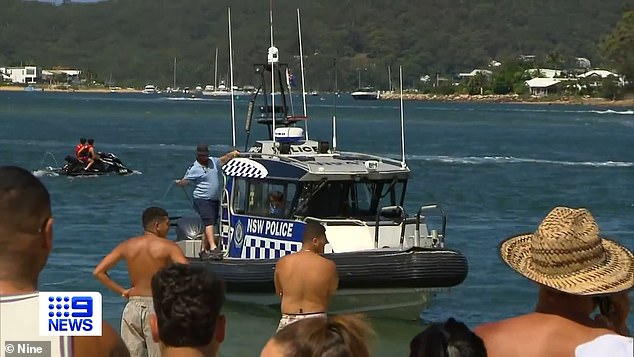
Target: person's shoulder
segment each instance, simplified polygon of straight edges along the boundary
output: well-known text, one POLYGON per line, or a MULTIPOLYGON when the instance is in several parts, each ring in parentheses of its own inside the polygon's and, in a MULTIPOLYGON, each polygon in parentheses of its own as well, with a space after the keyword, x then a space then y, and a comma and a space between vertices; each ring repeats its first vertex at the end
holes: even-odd
POLYGON ((474 328, 474 332, 479 336, 483 338, 490 337, 502 333, 508 332, 512 328, 520 325, 524 325, 528 323, 531 318, 527 315, 522 315, 518 316, 496 321, 484 323, 474 328))
POLYGON ((87 356, 89 355, 95 357, 107 356, 112 357, 126 357, 131 356, 121 338, 109 324, 105 320, 102 324, 102 336, 77 336, 73 337, 73 356, 87 356))
POLYGON ((278 259, 278 260, 276 263, 276 267, 286 264, 286 262, 295 258, 295 255, 293 254, 287 254, 278 259))
POLYGON ((322 255, 319 255, 319 256, 321 259, 320 260, 323 264, 332 268, 336 268, 336 263, 332 260, 322 255))

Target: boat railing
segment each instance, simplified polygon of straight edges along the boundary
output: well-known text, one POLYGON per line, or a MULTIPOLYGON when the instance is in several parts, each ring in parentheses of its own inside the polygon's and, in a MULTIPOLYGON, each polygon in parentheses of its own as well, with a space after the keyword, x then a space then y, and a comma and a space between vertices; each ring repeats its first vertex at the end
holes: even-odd
POLYGON ((221 194, 221 204, 218 234, 218 240, 220 249, 224 250, 223 244, 224 246, 223 238, 226 238, 227 244, 228 249, 228 245, 231 231, 231 224, 230 226, 231 218, 231 211, 229 208, 229 193, 227 189, 226 190, 227 179, 225 175, 223 175, 224 182, 223 186, 224 188, 221 194), (222 216, 226 213, 226 217, 222 216))
MULTIPOLYGON (((294 164, 301 165, 307 170, 309 169, 308 164, 305 160, 301 160, 292 156, 281 154, 261 153, 243 152, 237 157, 246 158, 265 158, 263 159, 275 157, 281 161, 294 164)), ((314 154, 309 157, 332 157, 334 154, 314 154)), ((308 156, 300 156, 304 158, 308 156)))
MULTIPOLYGON (((379 242, 379 222, 381 221, 381 217, 385 217, 395 219, 397 219, 399 223, 403 223, 407 217, 405 210, 402 206, 394 205, 396 206, 387 206, 383 207, 377 211, 376 219, 375 224, 375 237, 374 242, 375 248, 378 248, 379 242)), ((399 249, 403 249, 405 230, 406 224, 401 224, 401 229, 399 239, 399 249)))
POLYGON ((420 235, 420 225, 425 223, 426 218, 424 214, 427 212, 431 212, 439 214, 441 218, 441 228, 439 233, 437 230, 431 230, 430 236, 424 238, 431 238, 434 246, 439 245, 440 248, 444 248, 445 239, 446 233, 446 214, 444 210, 440 204, 430 204, 428 205, 421 206, 417 213, 416 217, 415 238, 415 245, 419 246, 421 238, 420 235))
MULTIPOLYGON (((238 157, 249 158, 276 158, 283 162, 292 163, 301 166, 308 171, 310 171, 310 161, 299 159, 309 157, 313 158, 320 157, 338 157, 344 160, 346 155, 354 155, 354 158, 360 160, 374 160, 402 167, 401 162, 394 159, 360 153, 348 152, 342 152, 323 154, 318 154, 306 155, 294 157, 290 155, 265 153, 242 152, 238 157)), ((329 171, 329 174, 348 174, 351 172, 343 170, 338 172, 329 171)))
POLYGON ((332 219, 320 218, 309 216, 307 216, 303 218, 304 223, 305 222, 310 221, 314 221, 327 224, 338 225, 355 225, 359 226, 368 227, 367 226, 366 222, 356 219, 332 219))
POLYGON ((371 159, 400 166, 401 166, 401 161, 395 159, 379 156, 364 153, 350 152, 338 152, 336 153, 340 156, 353 155, 361 159, 371 159))

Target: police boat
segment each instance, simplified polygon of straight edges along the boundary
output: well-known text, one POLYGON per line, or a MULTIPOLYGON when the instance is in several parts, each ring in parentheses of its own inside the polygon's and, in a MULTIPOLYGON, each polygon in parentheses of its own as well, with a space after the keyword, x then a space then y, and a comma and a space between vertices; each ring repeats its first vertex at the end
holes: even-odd
MULTIPOLYGON (((274 272, 276 261, 282 256, 300 251, 305 222, 315 220, 325 227, 328 240, 324 256, 336 262, 339 278, 339 288, 331 304, 331 312, 370 312, 375 315, 404 316, 415 319, 434 293, 464 282, 468 271, 467 259, 462 253, 446 246, 446 213, 439 204, 424 204, 411 214, 405 211, 406 187, 411 172, 404 159, 399 160, 360 153, 340 151, 328 142, 312 140, 298 124, 307 117, 289 115, 283 78, 284 64, 277 62, 272 63, 269 49, 269 64, 255 65, 255 72, 261 76, 262 84, 249 104, 246 122, 247 146, 256 98, 262 90, 264 100, 257 123, 268 126, 268 139, 255 141, 248 149, 222 167, 225 179, 217 237, 224 254, 221 260, 205 260, 198 258, 204 228, 198 218, 184 217, 175 219, 176 242, 193 264, 202 264, 225 280, 229 300, 279 306, 279 297, 275 295, 274 272), (280 95, 271 96, 266 87, 266 82, 278 85, 280 95), (281 203, 273 207, 270 200, 273 196, 281 203), (274 103, 276 97, 281 103, 274 103)), ((333 132, 333 144, 337 140, 333 132)))

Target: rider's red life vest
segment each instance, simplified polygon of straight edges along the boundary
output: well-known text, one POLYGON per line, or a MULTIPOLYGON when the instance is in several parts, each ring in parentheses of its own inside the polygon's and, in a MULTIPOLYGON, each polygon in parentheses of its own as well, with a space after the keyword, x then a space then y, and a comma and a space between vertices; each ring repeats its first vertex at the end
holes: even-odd
MULTIPOLYGON (((80 143, 78 144, 77 144, 75 149, 76 157, 79 157, 81 149, 85 147, 85 145, 80 143)), ((82 156, 83 156, 87 155, 87 151, 83 151, 85 152, 82 152, 82 156)))

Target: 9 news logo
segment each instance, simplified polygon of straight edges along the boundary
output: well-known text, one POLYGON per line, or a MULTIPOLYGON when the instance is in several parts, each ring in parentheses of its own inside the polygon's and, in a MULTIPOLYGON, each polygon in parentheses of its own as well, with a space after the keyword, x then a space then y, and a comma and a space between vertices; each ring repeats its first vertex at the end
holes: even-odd
POLYGON ((41 336, 102 336, 102 295, 98 292, 39 292, 39 330, 41 336))

